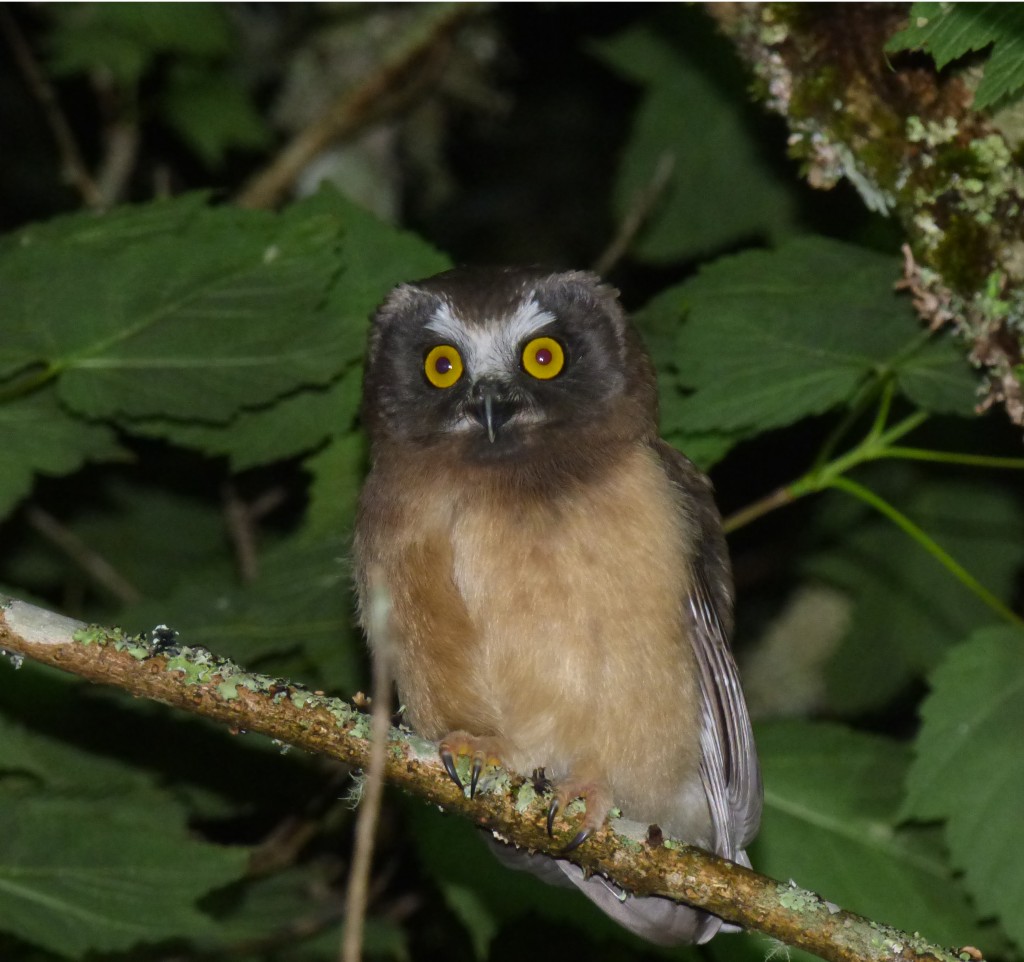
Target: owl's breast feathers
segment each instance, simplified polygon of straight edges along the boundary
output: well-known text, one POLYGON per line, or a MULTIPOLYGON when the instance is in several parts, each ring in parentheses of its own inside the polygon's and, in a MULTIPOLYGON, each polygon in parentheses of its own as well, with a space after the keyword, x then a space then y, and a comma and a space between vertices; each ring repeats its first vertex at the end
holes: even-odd
POLYGON ((357 534, 358 566, 379 565, 393 600, 394 671, 409 720, 423 736, 436 739, 455 729, 498 737, 510 746, 504 763, 522 773, 543 766, 553 778, 582 769, 607 782, 616 803, 628 817, 661 825, 666 831, 713 849, 723 849, 702 767, 707 717, 690 599, 716 575, 694 570, 704 541, 701 516, 684 507, 677 465, 665 464, 667 448, 640 440, 621 449, 604 470, 557 493, 526 492, 453 467, 387 453, 378 458, 364 491, 357 534))

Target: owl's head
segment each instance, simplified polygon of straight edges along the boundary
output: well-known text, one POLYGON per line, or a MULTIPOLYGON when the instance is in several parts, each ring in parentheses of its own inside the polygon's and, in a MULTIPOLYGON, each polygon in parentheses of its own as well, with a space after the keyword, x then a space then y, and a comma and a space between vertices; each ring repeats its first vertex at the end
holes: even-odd
POLYGON ((448 446, 470 462, 503 463, 512 456, 543 460, 595 437, 607 442, 655 432, 656 396, 652 366, 612 290, 591 273, 552 273, 535 269, 460 268, 395 288, 375 314, 370 335, 364 384, 364 420, 374 443, 389 440, 425 446, 448 446))

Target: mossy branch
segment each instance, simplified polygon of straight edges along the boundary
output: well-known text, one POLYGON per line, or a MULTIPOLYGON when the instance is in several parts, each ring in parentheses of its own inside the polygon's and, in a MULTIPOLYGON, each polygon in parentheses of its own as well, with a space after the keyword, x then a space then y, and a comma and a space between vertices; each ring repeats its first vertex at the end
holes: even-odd
POLYGON ((954 65, 940 72, 924 56, 886 52, 886 43, 907 21, 910 4, 849 3, 830 5, 763 3, 715 3, 707 8, 754 74, 754 93, 768 108, 784 117, 790 129, 789 147, 813 187, 828 189, 844 178, 857 190, 868 208, 898 219, 907 238, 903 287, 911 293, 917 311, 932 329, 951 324, 969 347, 972 361, 988 374, 988 392, 980 407, 1002 402, 1012 421, 1024 427, 1024 260, 1020 238, 1024 235, 1024 168, 1018 142, 1022 102, 995 113, 972 108, 977 74, 954 65))
MULTIPOLYGON (((312 693, 300 686, 249 672, 201 648, 160 646, 148 640, 82 624, 20 601, 0 598, 0 649, 76 675, 215 720, 234 730, 257 732, 362 769, 368 765, 371 751, 370 718, 343 700, 312 693)), ((834 962, 959 961, 955 954, 921 939, 850 913, 791 883, 780 882, 671 839, 650 843, 623 821, 613 820, 572 853, 571 858, 590 872, 604 874, 631 892, 663 896, 686 902, 834 962)), ((529 780, 502 775, 471 801, 446 776, 432 744, 394 727, 388 733, 385 774, 387 781, 530 850, 557 854, 576 831, 571 824, 553 839, 546 834, 546 803, 529 780)))

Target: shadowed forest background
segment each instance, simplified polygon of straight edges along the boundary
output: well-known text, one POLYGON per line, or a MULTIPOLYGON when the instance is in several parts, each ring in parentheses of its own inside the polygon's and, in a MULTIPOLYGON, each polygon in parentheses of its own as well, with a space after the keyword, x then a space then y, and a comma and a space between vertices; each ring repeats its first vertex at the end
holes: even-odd
MULTIPOLYGON (((353 624, 347 537, 367 455, 357 416, 366 319, 392 285, 466 262, 596 269, 621 291, 659 366, 663 435, 711 473, 729 532, 738 596, 734 643, 756 729, 767 791, 763 831, 750 852, 755 869, 947 946, 978 945, 989 959, 1019 959, 1024 948, 1024 622, 1022 149, 1024 8, 1015 4, 734 5, 558 4, 98 4, 3 5, 0 28, 0 590, 76 618, 146 634, 159 624, 244 666, 347 697, 369 686, 365 648, 353 624)), ((43 668, 0 660, 0 958, 15 960, 318 962, 337 958, 354 817, 351 772, 252 735, 235 734, 43 668)), ((642 959, 668 956, 619 931, 580 898, 499 867, 470 825, 391 791, 385 794, 371 884, 365 956, 386 959, 642 959)), ((671 955, 754 960, 789 951, 752 932, 671 955)))

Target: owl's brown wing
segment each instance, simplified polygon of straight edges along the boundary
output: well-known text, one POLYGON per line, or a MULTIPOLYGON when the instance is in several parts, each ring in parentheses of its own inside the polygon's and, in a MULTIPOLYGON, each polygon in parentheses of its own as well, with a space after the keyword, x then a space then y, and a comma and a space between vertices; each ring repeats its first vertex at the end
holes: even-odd
POLYGON ((654 445, 667 474, 680 493, 680 509, 686 513, 695 537, 690 560, 691 588, 687 600, 691 644, 698 664, 702 697, 702 775, 715 833, 715 848, 717 853, 734 860, 758 832, 763 802, 761 776, 748 713, 728 639, 732 624, 732 581, 724 537, 709 481, 686 457, 660 439, 654 445))

